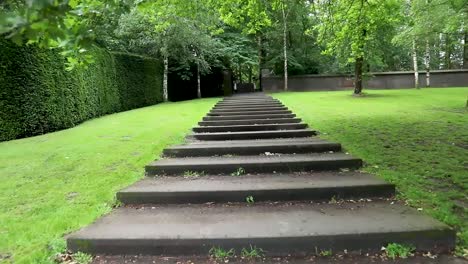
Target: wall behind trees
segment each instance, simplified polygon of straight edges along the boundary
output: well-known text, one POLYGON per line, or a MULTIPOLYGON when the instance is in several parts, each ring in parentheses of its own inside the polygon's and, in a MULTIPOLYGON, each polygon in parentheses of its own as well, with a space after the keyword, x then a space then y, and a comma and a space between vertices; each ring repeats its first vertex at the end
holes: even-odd
MULTIPOLYGON (((354 85, 354 79, 353 75, 335 74, 327 75, 303 75, 291 76, 289 79, 289 91, 322 91, 345 90, 351 90, 354 85)), ((371 89, 396 89, 413 88, 414 84, 414 72, 384 72, 372 73, 364 79, 364 87, 371 89)), ((431 87, 464 87, 468 86, 468 70, 461 70, 443 70, 431 71, 431 87)), ((270 92, 279 92, 283 91, 283 76, 262 76, 263 91, 270 92)), ((419 81, 420 87, 424 87, 425 83, 424 76, 425 72, 419 72, 420 77, 419 81)))
POLYGON ((91 52, 95 61, 86 68, 76 68, 70 72, 65 69, 65 60, 57 51, 29 46, 19 47, 6 40, 0 40, 0 141, 32 136, 72 127, 86 120, 108 114, 155 104, 162 101, 162 64, 155 60, 126 54, 110 53, 102 49, 96 48, 91 52))

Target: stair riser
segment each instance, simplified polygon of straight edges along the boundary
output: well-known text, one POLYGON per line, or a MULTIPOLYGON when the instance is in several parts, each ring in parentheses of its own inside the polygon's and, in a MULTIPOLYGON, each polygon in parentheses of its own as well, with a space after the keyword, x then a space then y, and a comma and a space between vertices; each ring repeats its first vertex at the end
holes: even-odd
POLYGON ((222 112, 220 113, 227 112, 241 112, 252 113, 260 111, 275 111, 288 110, 288 108, 286 107, 268 107, 248 108, 236 108, 232 109, 226 108, 218 108, 216 107, 211 110, 212 113, 217 112, 222 112))
POLYGON ((194 127, 193 130, 195 132, 226 132, 253 131, 261 131, 274 130, 297 129, 303 129, 307 128, 307 124, 288 124, 278 125, 272 124, 274 125, 266 125, 236 126, 214 127, 194 127))
POLYGON ((300 123, 302 120, 298 118, 289 118, 287 119, 264 119, 246 120, 242 120, 220 121, 202 121, 198 123, 201 126, 218 126, 237 125, 244 125, 265 124, 271 124, 292 123, 300 123))
POLYGON ((301 256, 320 253, 321 251, 330 250, 335 253, 345 250, 349 252, 362 250, 363 252, 380 253, 382 247, 390 243, 396 243, 414 245, 418 251, 447 252, 454 248, 455 237, 454 232, 443 230, 429 230, 427 231, 416 231, 369 234, 361 234, 318 236, 312 236, 281 238, 246 238, 198 239, 101 239, 68 239, 68 248, 74 252, 80 251, 91 254, 135 255, 139 254, 176 256, 185 255, 208 255, 211 248, 217 246, 226 249, 234 248, 238 254, 243 249, 253 245, 264 250, 266 256, 301 256))
POLYGON ((237 104, 233 105, 229 104, 228 105, 222 104, 218 104, 213 107, 220 108, 244 108, 248 107, 248 108, 267 107, 285 107, 283 104, 279 103, 271 103, 269 104, 237 104))
POLYGON ((277 101, 279 100, 271 97, 255 97, 251 98, 226 98, 218 102, 224 102, 237 101, 241 102, 250 101, 277 101))
MULTIPOLYGON (((277 110, 267 111, 261 110, 263 111, 257 111, 251 114, 253 115, 257 115, 266 114, 264 115, 273 114, 289 114, 293 113, 289 110, 277 110)), ((211 116, 228 116, 235 115, 233 116, 241 115, 245 115, 250 113, 246 112, 224 112, 222 113, 210 112, 206 115, 211 116)))
POLYGON ((226 116, 209 116, 203 117, 203 120, 206 121, 227 120, 240 120, 259 119, 267 119, 288 118, 293 118, 297 115, 293 114, 261 114, 263 115, 257 114, 259 115, 246 115, 226 116))
POLYGON ((307 137, 316 135, 316 131, 281 131, 277 133, 256 133, 255 134, 253 130, 252 133, 236 134, 232 134, 228 133, 224 134, 198 134, 196 133, 192 135, 195 139, 202 140, 236 140, 257 139, 261 139, 284 138, 307 137))
POLYGON ((275 107, 287 107, 281 104, 246 104, 244 105, 216 105, 212 107, 215 108, 220 108, 235 109, 254 108, 259 108, 270 107, 268 108, 275 107))
POLYGON ((161 175, 181 175, 187 171, 191 171, 210 174, 225 173, 229 174, 235 172, 240 168, 244 169, 246 173, 260 173, 285 172, 315 171, 332 170, 337 170, 343 168, 358 168, 362 166, 362 161, 359 159, 350 159, 346 160, 332 160, 310 161, 281 162, 269 163, 255 163, 221 164, 212 164, 208 165, 204 164, 194 165, 162 165, 156 166, 150 165, 146 166, 146 172, 148 176, 161 175))
POLYGON ((211 148, 208 146, 203 146, 199 148, 187 149, 173 149, 169 148, 164 150, 164 155, 172 157, 189 157, 223 155, 251 155, 264 154, 265 152, 276 153, 288 154, 295 153, 306 153, 323 152, 332 151, 336 152, 341 150, 341 144, 328 143, 309 145, 296 145, 293 144, 286 146, 260 146, 238 147, 234 146, 232 147, 221 147, 211 148))
POLYGON ((320 188, 292 189, 236 191, 228 191, 206 192, 202 191, 196 192, 163 192, 165 193, 149 192, 145 193, 139 192, 121 192, 117 193, 118 200, 125 204, 200 204, 210 202, 224 203, 227 202, 246 202, 246 197, 250 196, 254 197, 255 202, 268 201, 289 201, 312 200, 316 200, 320 201, 333 199, 340 199, 385 197, 385 198, 394 196, 395 192, 394 186, 389 184, 383 185, 355 186, 320 188))

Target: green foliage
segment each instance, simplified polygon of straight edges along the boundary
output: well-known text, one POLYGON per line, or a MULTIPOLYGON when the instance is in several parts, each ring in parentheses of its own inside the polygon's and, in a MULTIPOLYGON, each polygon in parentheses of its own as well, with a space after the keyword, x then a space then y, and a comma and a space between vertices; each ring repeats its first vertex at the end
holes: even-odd
POLYGON ((251 195, 246 197, 246 201, 248 204, 252 204, 256 201, 254 201, 254 197, 251 195))
POLYGON ((82 252, 78 252, 74 254, 73 255, 73 260, 78 264, 88 264, 92 262, 93 257, 90 255, 82 252))
POLYGON ((48 247, 50 252, 54 255, 62 253, 66 251, 67 247, 65 239, 61 238, 56 238, 49 243, 48 247))
POLYGON ((161 101, 162 77, 162 69, 160 63, 140 57, 121 54, 112 54, 96 47, 92 51, 95 63, 85 68, 78 68, 72 71, 66 71, 65 66, 65 59, 54 50, 43 49, 30 45, 20 47, 6 40, 1 40, 0 59, 2 66, 0 70, 0 106, 2 110, 0 114, 0 140, 8 140, 23 137, 37 135, 74 126, 88 119, 108 114, 154 104, 161 101))
POLYGON ((250 248, 242 248, 241 253, 241 257, 244 258, 252 259, 256 258, 260 258, 264 257, 264 250, 255 246, 250 245, 250 248))
POLYGON ((201 173, 196 171, 192 171, 188 170, 190 171, 185 171, 183 174, 184 177, 191 178, 196 178, 201 176, 205 174, 202 171, 201 173))
POLYGON ((318 31, 318 41, 325 46, 324 54, 333 55, 343 64, 353 63, 358 58, 362 57, 368 60, 373 56, 382 55, 379 51, 381 46, 379 41, 384 34, 385 28, 390 28, 398 22, 400 18, 399 15, 402 4, 402 0, 382 0, 364 1, 339 0, 321 3, 318 7, 320 15, 320 20, 316 27, 318 31))
POLYGON ((224 248, 213 246, 209 251, 209 255, 213 258, 219 260, 224 260, 227 258, 235 257, 234 256, 235 254, 235 250, 231 248, 232 249, 227 250, 223 249, 224 248))
POLYGON ((405 245, 396 243, 389 243, 385 248, 386 255, 393 260, 397 258, 408 258, 415 249, 414 246, 405 245))
POLYGON ((323 257, 327 257, 332 256, 332 250, 321 250, 319 253, 319 255, 323 257))
POLYGON ((241 167, 239 167, 235 172, 231 173, 231 176, 240 176, 245 174, 247 172, 241 167))
POLYGON ((7 0, 0 4, 0 34, 11 40, 18 45, 29 44, 35 44, 42 48, 59 48, 62 50, 61 54, 66 57, 66 63, 70 69, 88 64, 94 61, 92 54, 90 54, 94 42, 102 36, 108 35, 110 31, 108 27, 113 16, 117 15, 124 11, 132 0, 117 1, 81 0, 58 1, 50 0, 28 1, 7 0))

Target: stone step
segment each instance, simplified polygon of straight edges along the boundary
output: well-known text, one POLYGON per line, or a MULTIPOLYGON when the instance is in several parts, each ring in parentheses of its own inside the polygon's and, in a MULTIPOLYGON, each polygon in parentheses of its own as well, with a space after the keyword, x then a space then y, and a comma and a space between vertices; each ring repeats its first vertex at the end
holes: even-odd
POLYGON ((248 115, 242 114, 244 115, 226 116, 207 116, 203 117, 204 122, 205 121, 222 120, 244 120, 249 119, 247 120, 254 119, 267 119, 288 118, 294 118, 296 115, 292 113, 290 114, 262 114, 248 115))
POLYGON ((277 130, 255 131, 226 132, 200 133, 194 133, 188 136, 200 140, 205 140, 216 141, 223 140, 256 139, 260 139, 283 138, 304 137, 308 137, 316 135, 316 132, 308 129, 296 129, 294 130, 277 130))
POLYGON ((322 203, 258 203, 248 206, 244 203, 238 204, 200 205, 155 205, 144 207, 124 207, 116 209, 93 224, 67 236, 68 249, 75 252, 79 251, 91 254, 101 254, 134 255, 139 254, 162 255, 207 255, 212 247, 217 246, 228 250, 232 248, 239 254, 242 248, 247 248, 251 245, 262 249, 267 256, 279 256, 312 254, 330 250, 334 253, 345 251, 380 252, 381 248, 389 243, 396 243, 414 245, 418 251, 432 251, 447 252, 455 247, 455 232, 446 225, 425 215, 413 208, 387 201, 375 201, 373 202, 343 203, 336 204, 322 203))
POLYGON ((193 144, 180 145, 167 148, 163 151, 164 155, 171 157, 184 157, 205 156, 228 155, 252 155, 270 153, 281 153, 285 154, 300 153, 326 152, 330 151, 337 152, 341 150, 341 145, 338 143, 334 143, 321 140, 315 140, 291 141, 277 139, 268 141, 262 140, 225 141, 218 141, 193 144))
POLYGON ((256 119, 238 120, 216 121, 202 121, 198 123, 201 126, 217 126, 236 125, 243 125, 264 124, 272 124, 293 123, 300 123, 302 120, 299 118, 279 118, 275 119, 256 119))
POLYGON ((246 98, 242 99, 226 99, 218 101, 217 103, 235 103, 252 102, 279 102, 279 100, 274 98, 253 98, 247 99, 249 98, 246 98))
POLYGON ((275 111, 288 110, 288 108, 286 107, 267 107, 247 108, 232 108, 234 109, 228 108, 221 108, 215 107, 209 112, 214 113, 234 112, 245 112, 254 113, 260 111, 275 111))
POLYGON ((356 198, 390 197, 394 195, 395 186, 379 179, 372 175, 354 172, 316 172, 305 174, 264 174, 236 176, 206 176, 186 178, 182 177, 168 177, 146 178, 125 189, 118 192, 117 197, 123 204, 173 204, 219 202, 245 202, 247 196, 252 196, 255 202, 268 201, 315 200, 345 199, 356 198))
POLYGON ((216 107, 223 107, 236 108, 255 107, 280 107, 284 106, 283 104, 279 103, 264 103, 262 104, 256 103, 254 104, 218 104, 213 106, 216 107))
MULTIPOLYGON (((293 113, 289 110, 273 110, 269 111, 261 110, 262 111, 257 111, 251 114, 252 115, 259 115, 263 114, 267 115, 280 114, 289 114, 293 113)), ((248 114, 248 112, 236 111, 238 112, 221 112, 223 113, 210 112, 206 115, 210 116, 235 116, 248 114)))
POLYGON ((252 142, 273 143, 277 143, 279 139, 283 142, 288 142, 291 144, 297 143, 312 142, 324 142, 325 140, 318 138, 320 137, 314 136, 310 136, 312 137, 300 137, 286 138, 258 139, 254 139, 250 140, 246 139, 233 140, 215 141, 196 140, 196 139, 190 141, 190 144, 195 145, 193 144, 198 144, 205 145, 222 143, 235 145, 236 144, 242 144, 245 142, 252 142))
POLYGON ((195 132, 205 132, 209 133, 214 132, 227 132, 232 131, 230 132, 245 131, 253 131, 276 130, 284 130, 299 129, 303 129, 307 128, 307 124, 301 123, 293 123, 289 124, 269 124, 247 125, 240 125, 218 126, 206 126, 194 127, 193 130, 195 132))
POLYGON ((284 107, 284 105, 280 103, 271 103, 269 104, 244 104, 226 105, 216 105, 213 107, 220 108, 243 108, 250 107, 248 108, 266 107, 284 107))
POLYGON ((146 174, 151 176, 158 175, 181 175, 188 171, 201 172, 210 174, 227 173, 234 173, 240 169, 245 173, 261 173, 284 172, 316 171, 331 170, 336 170, 346 168, 359 168, 362 164, 362 160, 342 153, 314 153, 310 154, 284 154, 278 155, 238 156, 204 157, 176 158, 166 158, 155 161, 145 166, 146 174))
POLYGON ((282 103, 278 100, 243 100, 241 101, 221 101, 216 104, 267 104, 282 103))
POLYGON ((278 99, 273 98, 269 96, 267 97, 250 97, 234 98, 225 98, 222 100, 221 100, 222 102, 235 101, 245 102, 246 101, 260 101, 264 100, 266 101, 271 100, 275 100, 277 101, 278 99))

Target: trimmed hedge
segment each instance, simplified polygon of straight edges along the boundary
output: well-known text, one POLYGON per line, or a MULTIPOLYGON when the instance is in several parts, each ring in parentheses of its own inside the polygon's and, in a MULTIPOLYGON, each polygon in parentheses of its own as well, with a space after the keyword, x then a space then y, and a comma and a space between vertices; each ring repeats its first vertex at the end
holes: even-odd
POLYGON ((162 78, 163 70, 161 62, 146 58, 126 54, 112 53, 96 48, 92 52, 96 62, 85 68, 81 68, 70 71, 65 70, 65 59, 55 51, 42 49, 31 46, 19 47, 5 40, 0 40, 0 141, 32 136, 72 127, 86 120, 108 114, 155 104, 162 101, 162 78))

